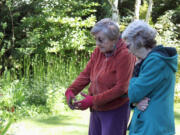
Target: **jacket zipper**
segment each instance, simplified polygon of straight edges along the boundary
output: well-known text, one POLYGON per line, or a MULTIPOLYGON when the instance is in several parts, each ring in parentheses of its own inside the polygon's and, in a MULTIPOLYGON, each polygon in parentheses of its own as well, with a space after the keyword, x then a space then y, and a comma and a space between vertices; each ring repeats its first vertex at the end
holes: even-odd
POLYGON ((99 93, 99 90, 98 81, 97 81, 100 74, 103 70, 104 69, 105 69, 107 64, 108 58, 106 56, 105 61, 103 61, 102 67, 99 72, 98 72, 96 77, 95 80, 95 87, 94 91, 95 89, 94 93, 97 93, 95 94, 99 93))

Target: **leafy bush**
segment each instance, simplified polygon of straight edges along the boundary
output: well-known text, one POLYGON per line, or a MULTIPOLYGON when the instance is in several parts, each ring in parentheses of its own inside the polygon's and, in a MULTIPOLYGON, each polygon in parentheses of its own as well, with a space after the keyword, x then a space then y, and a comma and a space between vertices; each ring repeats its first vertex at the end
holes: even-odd
POLYGON ((1 3, 3 8, 1 9, 0 16, 0 25, 3 27, 0 27, 0 65, 1 63, 0 72, 1 75, 6 69, 11 70, 18 73, 25 69, 23 64, 22 66, 22 60, 26 57, 30 56, 30 60, 27 66, 33 66, 31 60, 38 56, 38 60, 45 56, 49 54, 53 54, 60 55, 66 59, 66 55, 74 55, 80 52, 86 53, 87 54, 92 51, 94 43, 91 36, 89 31, 91 27, 95 24, 96 18, 95 16, 96 8, 100 5, 96 3, 91 1, 83 0, 76 1, 76 0, 69 1, 63 0, 55 0, 43 1, 45 0, 35 1, 31 0, 27 1, 14 1, 8 0, 1 3), (3 16, 7 14, 10 16, 3 16))
POLYGON ((164 15, 159 18, 158 19, 158 20, 155 25, 155 27, 157 30, 159 35, 158 35, 157 39, 159 43, 170 46, 178 47, 178 46, 180 42, 178 39, 178 33, 176 23, 175 25, 172 21, 172 16, 174 13, 174 11, 172 10, 168 10, 170 11, 167 11, 164 15))
MULTIPOLYGON (((173 23, 172 17, 175 12, 176 11, 170 10, 166 12, 163 16, 159 17, 157 23, 156 21, 155 28, 157 29, 158 33, 157 39, 158 43, 162 44, 166 46, 176 47, 179 54, 180 52, 180 40, 178 38, 178 29, 177 25, 173 23)), ((177 102, 180 98, 179 93, 180 93, 179 89, 180 77, 180 71, 179 69, 176 75, 176 82, 177 84, 175 85, 179 87, 176 87, 176 90, 175 95, 176 95, 175 99, 177 102)), ((180 67, 180 57, 179 59, 178 70, 180 67)))
POLYGON ((60 114, 64 113, 67 107, 65 103, 65 97, 64 95, 66 88, 65 88, 61 86, 57 87, 59 86, 56 86, 56 84, 52 84, 54 85, 50 85, 49 90, 47 94, 48 94, 47 104, 46 104, 48 109, 49 109, 51 114, 55 115, 56 114, 60 114))

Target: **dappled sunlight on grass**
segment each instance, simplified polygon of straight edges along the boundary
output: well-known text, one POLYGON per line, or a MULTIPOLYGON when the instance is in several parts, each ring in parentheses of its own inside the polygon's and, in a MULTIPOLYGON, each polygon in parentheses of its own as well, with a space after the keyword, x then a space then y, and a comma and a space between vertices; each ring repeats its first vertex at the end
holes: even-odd
POLYGON ((84 135, 88 134, 89 116, 89 112, 88 110, 86 111, 73 111, 67 112, 67 114, 66 115, 52 116, 41 118, 32 119, 28 119, 21 121, 20 121, 15 124, 13 124, 9 131, 11 133, 13 133, 13 135, 25 135, 23 134, 30 135, 84 135))
POLYGON ((59 125, 60 123, 60 126, 63 122, 64 124, 64 121, 69 121, 73 118, 69 116, 58 115, 60 116, 54 116, 50 117, 52 116, 46 118, 36 119, 34 121, 45 124, 52 125, 59 125))
POLYGON ((180 103, 176 104, 175 105, 175 117, 176 131, 176 135, 180 135, 180 103))
POLYGON ((34 121, 44 124, 52 125, 65 126, 72 126, 70 125, 75 126, 82 127, 86 127, 88 126, 82 123, 81 125, 77 120, 78 123, 74 123, 75 121, 76 120, 72 118, 74 117, 66 116, 53 116, 55 117, 51 117, 44 119, 39 119, 34 121))
POLYGON ((180 109, 179 112, 176 112, 175 110, 175 116, 176 120, 180 125, 180 109))
MULTIPOLYGON (((86 135, 88 134, 89 116, 89 110, 85 111, 66 111, 68 112, 61 114, 63 115, 51 116, 41 116, 37 118, 32 119, 28 119, 20 121, 12 125, 9 131, 9 134, 18 135, 63 135, 86 135)), ((175 105, 175 115, 176 131, 176 135, 180 135, 180 103, 176 104, 175 105)))

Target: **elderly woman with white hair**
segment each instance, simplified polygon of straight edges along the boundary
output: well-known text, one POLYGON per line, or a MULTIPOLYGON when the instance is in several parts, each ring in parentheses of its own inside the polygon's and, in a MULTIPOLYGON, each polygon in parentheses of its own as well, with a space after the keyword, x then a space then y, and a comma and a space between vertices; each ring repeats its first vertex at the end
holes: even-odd
POLYGON ((174 94, 175 78, 175 74, 177 70, 177 52, 175 48, 168 47, 164 47, 161 45, 157 46, 155 38, 156 36, 156 30, 154 29, 145 22, 141 20, 136 20, 129 25, 122 34, 122 37, 125 41, 128 47, 129 51, 135 55, 140 62, 136 64, 134 71, 133 76, 130 82, 128 90, 128 94, 130 101, 131 106, 135 107, 131 122, 129 128, 129 135, 175 135, 174 112, 174 94), (144 100, 144 105, 140 106, 141 111, 136 106, 139 101, 144 100))
POLYGON ((76 79, 69 87, 66 91, 65 95, 66 95, 67 102, 70 108, 84 110, 90 108, 90 116, 89 135, 126 135, 126 130, 130 112, 129 107, 129 100, 127 95, 128 91, 129 81, 132 76, 133 71, 135 62, 135 57, 128 50, 126 45, 120 36, 120 33, 118 25, 110 19, 106 18, 96 23, 94 27, 91 30, 92 35, 93 35, 96 41, 96 46, 97 46, 93 52, 89 61, 85 68, 76 79), (84 96, 84 100, 73 102, 73 100, 77 94, 81 92, 89 83, 88 95, 82 94, 84 96))

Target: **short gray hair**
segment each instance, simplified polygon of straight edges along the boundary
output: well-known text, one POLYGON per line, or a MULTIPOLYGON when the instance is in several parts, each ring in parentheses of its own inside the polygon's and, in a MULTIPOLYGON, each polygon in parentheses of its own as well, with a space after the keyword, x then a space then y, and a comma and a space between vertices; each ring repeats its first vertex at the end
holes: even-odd
POLYGON ((102 32, 111 40, 117 40, 119 38, 120 34, 120 32, 118 24, 110 19, 111 18, 106 18, 104 19, 103 19, 97 22, 91 30, 91 34, 93 34, 93 35, 101 31, 102 32))
POLYGON ((155 47, 156 43, 155 36, 156 38, 156 32, 157 34, 156 30, 146 23, 145 21, 141 20, 136 20, 134 21, 128 25, 124 32, 122 34, 122 38, 131 44, 136 48, 144 47, 147 48, 151 48, 155 47))

